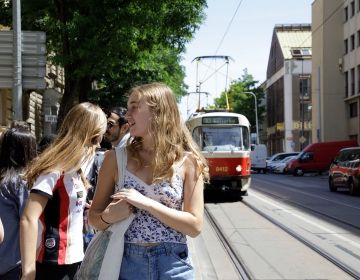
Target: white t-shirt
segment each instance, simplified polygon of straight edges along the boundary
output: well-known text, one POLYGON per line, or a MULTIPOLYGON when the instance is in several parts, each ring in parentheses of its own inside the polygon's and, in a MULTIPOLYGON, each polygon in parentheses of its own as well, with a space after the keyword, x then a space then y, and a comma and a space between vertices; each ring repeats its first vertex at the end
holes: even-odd
POLYGON ((64 264, 70 264, 82 261, 84 255, 83 250, 83 213, 86 200, 86 190, 80 176, 77 172, 70 172, 66 173, 56 172, 52 172, 48 174, 39 176, 32 187, 31 192, 46 196, 49 199, 45 208, 39 219, 39 235, 38 239, 39 243, 37 255, 37 261, 41 263, 49 263, 61 265, 64 264))

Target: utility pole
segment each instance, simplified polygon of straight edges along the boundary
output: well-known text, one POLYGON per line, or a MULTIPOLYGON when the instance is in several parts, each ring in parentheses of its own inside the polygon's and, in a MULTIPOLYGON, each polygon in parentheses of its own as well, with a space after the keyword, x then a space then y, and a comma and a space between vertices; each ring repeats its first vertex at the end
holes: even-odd
POLYGON ((255 113, 256 123, 256 144, 259 144, 259 134, 258 121, 257 104, 257 99, 255 93, 251 92, 241 92, 247 94, 251 94, 254 98, 255 113))
POLYGON ((12 100, 12 104, 13 120, 23 120, 22 103, 22 45, 21 22, 21 4, 20 0, 12 0, 13 25, 13 77, 12 100))

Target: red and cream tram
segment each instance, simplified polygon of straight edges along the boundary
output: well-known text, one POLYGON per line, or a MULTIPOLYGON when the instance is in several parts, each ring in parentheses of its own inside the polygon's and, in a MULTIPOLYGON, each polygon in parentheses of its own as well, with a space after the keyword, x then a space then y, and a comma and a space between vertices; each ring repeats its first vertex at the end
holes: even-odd
POLYGON ((251 165, 250 158, 250 124, 247 118, 243 115, 229 112, 209 111, 201 111, 194 114, 187 120, 186 124, 193 138, 199 146, 203 154, 208 161, 210 174, 210 183, 207 188, 224 191, 235 192, 239 193, 241 196, 245 194, 251 183, 250 170, 251 165))

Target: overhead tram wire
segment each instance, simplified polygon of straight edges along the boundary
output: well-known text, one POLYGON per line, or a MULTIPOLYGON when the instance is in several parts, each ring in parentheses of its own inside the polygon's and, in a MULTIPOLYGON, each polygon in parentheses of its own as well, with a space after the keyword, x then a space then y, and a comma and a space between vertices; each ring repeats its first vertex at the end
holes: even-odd
MULTIPOLYGON (((231 26, 238 11, 243 1, 244 0, 240 0, 240 1, 229 23, 218 45, 215 52, 214 56, 216 56, 226 36, 229 31, 231 26)), ((211 63, 209 67, 207 67, 207 71, 205 72, 204 77, 206 77, 207 74, 209 70, 211 65, 211 63)), ((204 80, 208 80, 208 78, 206 78, 201 79, 204 80)))
MULTIPOLYGON (((203 59, 223 59, 225 60, 225 64, 223 64, 227 66, 228 69, 230 59, 233 60, 230 56, 224 56, 219 55, 215 56, 200 56, 193 59, 193 61, 197 61, 196 80, 196 92, 198 92, 199 93, 198 106, 198 110, 200 110, 200 91, 201 91, 200 89, 203 82, 199 81, 198 78, 198 69, 199 61, 201 61, 203 59)), ((229 111, 229 104, 227 94, 226 97, 227 108, 229 111)), ((226 86, 227 88, 228 71, 227 69, 226 78, 226 86)), ((225 94, 227 89, 225 87, 225 94)), ((215 71, 214 75, 216 73, 215 71)))
POLYGON ((339 9, 342 8, 343 4, 347 1, 345 0, 343 0, 341 4, 327 17, 325 19, 316 29, 311 32, 311 35, 310 35, 303 40, 299 45, 300 48, 310 37, 312 37, 312 34, 316 32, 321 28, 322 28, 327 21, 330 20, 339 9))

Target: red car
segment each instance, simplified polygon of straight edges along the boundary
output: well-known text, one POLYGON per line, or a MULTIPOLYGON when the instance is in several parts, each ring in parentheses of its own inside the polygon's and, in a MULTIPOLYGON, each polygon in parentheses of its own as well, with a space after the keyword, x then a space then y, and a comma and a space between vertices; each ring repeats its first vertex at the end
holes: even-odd
POLYGON ((330 167, 329 174, 329 187, 330 191, 334 192, 339 188, 348 188, 351 195, 356 195, 360 193, 360 147, 355 147, 353 148, 347 148, 343 149, 337 154, 330 167))

